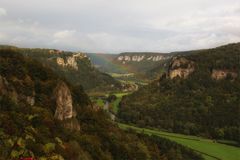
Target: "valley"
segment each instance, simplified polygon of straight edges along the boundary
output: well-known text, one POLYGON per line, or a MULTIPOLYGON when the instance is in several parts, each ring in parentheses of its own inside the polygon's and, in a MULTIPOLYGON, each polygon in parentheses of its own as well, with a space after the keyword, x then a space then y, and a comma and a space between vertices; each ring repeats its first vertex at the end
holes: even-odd
MULTIPOLYGON (((240 133, 237 127, 239 124, 239 112, 237 109, 239 102, 238 96, 239 83, 237 76, 239 72, 235 72, 231 71, 231 67, 239 67, 239 44, 233 44, 214 49, 199 51, 187 52, 186 56, 182 53, 174 59, 169 64, 168 70, 165 70, 168 76, 164 75, 158 80, 146 83, 142 83, 138 89, 128 94, 124 93, 126 96, 117 98, 114 102, 109 103, 110 109, 114 111, 115 119, 121 128, 125 130, 131 128, 139 133, 143 133, 149 135, 154 135, 169 139, 192 149, 198 153, 201 153, 204 158, 208 160, 214 159, 231 160, 235 160, 240 154, 238 134, 240 133), (174 123, 179 123, 174 121, 177 117, 172 117, 173 121, 169 120, 169 116, 176 106, 185 104, 189 97, 188 93, 193 96, 188 103, 194 103, 194 101, 200 98, 204 101, 200 89, 197 94, 192 92, 203 84, 211 83, 216 89, 223 89, 220 93, 225 92, 234 96, 237 100, 231 104, 236 107, 235 109, 235 113, 229 117, 233 123, 228 125, 229 126, 233 125, 230 130, 226 127, 213 129, 209 128, 208 130, 208 134, 199 132, 192 122, 184 122, 177 124, 179 128, 174 128, 174 123), (228 68, 228 69, 217 71, 216 69, 208 76, 213 80, 208 80, 205 74, 205 82, 198 82, 198 80, 203 80, 201 77, 202 72, 198 75, 194 73, 194 76, 198 76, 199 79, 194 79, 195 83, 195 86, 191 86, 191 74, 196 72, 195 68, 201 69, 200 67, 207 69, 210 63, 212 68, 228 68), (232 57, 237 56, 233 59, 223 63, 223 56, 222 51, 229 53, 232 57), (201 54, 205 55, 206 58, 208 53, 209 55, 206 61, 203 57, 204 63, 196 67, 196 62, 201 63, 200 57, 192 58, 195 56, 202 56, 201 54), (172 97, 170 95, 179 95, 179 97, 171 102, 162 103, 172 97), (232 88, 230 92, 221 87, 222 83, 232 88), (161 105, 167 105, 169 109, 163 109, 163 114, 161 114, 161 105), (230 84, 227 80, 223 81, 228 75, 233 79, 230 84), (209 62, 213 56, 214 58, 213 62, 209 62), (232 85, 238 88, 238 89, 234 90, 232 85), (187 99, 183 95, 187 93, 187 99), (167 119, 164 124, 164 120, 165 116, 167 119), (217 60, 219 64, 214 64, 217 60), (173 93, 169 92, 172 88, 173 93), (162 98, 168 94, 168 97, 162 98), (173 103, 174 107, 169 105, 173 103), (217 81, 217 85, 213 85, 217 81), (183 127, 179 125, 183 123, 183 127), (176 88, 180 86, 179 90, 176 88), (163 89, 158 90, 159 87, 163 89), (169 122, 171 125, 167 126, 169 122), (163 88, 166 86, 168 89, 163 88), (121 100, 118 98, 124 98, 121 100), (191 60, 188 59, 189 56, 191 60)), ((131 73, 117 74, 110 74, 117 79, 122 78, 129 82, 131 78, 135 75, 131 73)), ((190 117, 191 111, 186 111, 189 115, 184 115, 185 112, 176 111, 174 115, 179 117, 184 116, 182 115, 190 117)), ((215 95, 211 91, 206 96, 213 98, 215 95)), ((202 102, 198 102, 192 107, 196 108, 202 102)), ((209 102, 203 102, 206 108, 209 102)), ((224 114, 231 114, 231 112, 225 111, 224 114)), ((213 99, 209 100, 213 103, 213 99)), ((214 99, 219 99, 216 96, 214 99)), ((228 103, 232 103, 229 100, 228 103)), ((224 101, 220 106, 224 104, 224 101)), ((214 118, 214 113, 212 115, 214 118)))
POLYGON ((126 124, 118 123, 119 127, 125 130, 128 129, 132 129, 138 132, 139 133, 141 133, 149 135, 154 135, 169 139, 180 144, 190 148, 199 153, 207 160, 235 160, 237 159, 235 158, 240 156, 240 148, 238 147, 228 145, 219 143, 218 144, 217 140, 213 140, 200 137, 185 135, 172 133, 161 131, 155 129, 141 128, 126 124))
MULTIPOLYGON (((172 133, 165 131, 159 130, 155 128, 147 128, 137 127, 132 124, 127 124, 116 122, 121 129, 126 130, 133 130, 141 134, 145 134, 149 136, 157 136, 168 139, 182 145, 192 149, 196 152, 201 154, 204 158, 206 160, 235 160, 237 159, 235 158, 240 156, 240 148, 236 146, 238 145, 238 143, 233 141, 226 141, 214 139, 207 139, 202 137, 187 135, 182 134, 172 133)), ((112 111, 116 116, 119 109, 119 103, 124 95, 132 94, 130 93, 115 93, 117 94, 112 94, 118 98, 109 104, 110 108, 109 107, 110 112, 112 111)), ((100 98, 98 100, 98 105, 104 107, 105 103, 105 101, 100 98)))
POLYGON ((201 0, 139 0, 89 0, 43 0, 39 1, 27 0, 1 0, 0 15, 0 160, 240 160, 240 4, 240 0, 221 0, 217 1, 201 0))
MULTIPOLYGON (((174 157, 178 155, 190 160, 191 159, 202 160, 201 156, 181 146, 167 140, 158 138, 152 138, 123 131, 113 122, 104 110, 93 105, 92 101, 81 86, 74 86, 56 73, 52 69, 33 59, 23 55, 17 50, 10 48, 0 49, 0 147, 0 160, 34 159, 47 160, 101 160, 144 159, 164 159, 174 157), (166 150, 161 150, 163 146, 166 150)), ((111 103, 116 107, 121 97, 126 93, 115 96, 109 96, 109 100, 113 99, 117 101, 111 103)))
POLYGON ((172 56, 176 54, 177 53, 172 53, 166 54, 162 53, 142 52, 124 52, 126 53, 114 54, 105 54, 87 53, 95 67, 99 69, 100 71, 105 72, 120 80, 130 80, 131 82, 142 83, 149 83, 150 81, 155 79, 159 77, 163 72, 166 68, 169 61, 172 56), (157 71, 154 71, 156 67, 161 68, 161 69, 157 71))
POLYGON ((101 55, 109 59, 103 64, 109 64, 111 60, 109 72, 105 73, 103 68, 101 69, 94 64, 88 54, 46 49, 31 49, 1 46, 0 51, 1 60, 0 71, 0 115, 1 119, 0 128, 0 149, 3 149, 0 156, 13 158, 30 156, 42 159, 66 159, 70 156, 72 160, 85 158, 94 160, 111 159, 150 159, 166 159, 173 160, 177 157, 181 160, 199 160, 203 159, 210 160, 234 160, 240 156, 239 139, 239 107, 240 102, 239 87, 239 59, 240 44, 236 43, 212 49, 170 54, 167 58, 154 58, 157 53, 147 58, 140 53, 126 53, 118 55, 101 55), (20 119, 23 113, 27 115, 19 124, 14 118, 20 119), (125 65, 125 72, 110 67, 122 68, 118 65, 125 65), (7 126, 3 122, 7 119, 11 120, 7 126), (32 144, 37 141, 38 147, 32 144), (126 54, 134 55, 126 58, 126 54), (225 58, 230 58, 226 63, 225 58), (69 151, 68 147, 74 150, 69 151), (157 64, 149 64, 153 62, 157 64), (51 127, 50 131, 47 127, 51 127))

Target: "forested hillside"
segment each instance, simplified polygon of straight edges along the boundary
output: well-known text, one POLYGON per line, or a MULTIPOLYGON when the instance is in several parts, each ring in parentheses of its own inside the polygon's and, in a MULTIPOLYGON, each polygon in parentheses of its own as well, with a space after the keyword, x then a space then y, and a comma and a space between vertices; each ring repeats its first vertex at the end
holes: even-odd
POLYGON ((0 48, 14 48, 16 49, 24 55, 32 58, 38 61, 44 65, 49 67, 50 68, 58 75, 63 77, 70 82, 73 86, 81 85, 88 91, 99 91, 120 90, 121 86, 120 82, 117 81, 109 75, 105 73, 103 73, 96 69, 91 63, 90 59, 85 54, 81 53, 61 51, 60 50, 42 49, 36 49, 20 48, 8 46, 1 46, 0 48))
POLYGON ((122 101, 119 112, 119 116, 122 122, 138 124, 137 125, 143 127, 155 127, 173 132, 203 136, 211 138, 232 140, 240 142, 240 57, 240 43, 238 43, 207 50, 194 51, 172 58, 167 71, 160 79, 142 88, 138 91, 128 96, 125 96, 122 101))
POLYGON ((61 77, 54 73, 51 69, 28 56, 25 57, 20 54, 18 49, 0 49, 0 160, 20 159, 22 157, 32 157, 42 160, 60 160, 64 159, 71 160, 115 160, 132 159, 145 160, 149 159, 164 160, 174 160, 177 156, 179 160, 189 160, 193 159, 198 160, 203 159, 191 150, 167 140, 156 137, 150 137, 137 134, 133 132, 125 132, 119 129, 116 124, 110 121, 103 110, 94 108, 81 86, 73 86, 61 77))

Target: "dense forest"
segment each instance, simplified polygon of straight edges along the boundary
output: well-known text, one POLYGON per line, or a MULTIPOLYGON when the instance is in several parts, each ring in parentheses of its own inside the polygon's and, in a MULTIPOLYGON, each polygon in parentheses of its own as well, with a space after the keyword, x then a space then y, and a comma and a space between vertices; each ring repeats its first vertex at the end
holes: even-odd
MULTIPOLYGON (((185 58, 187 62, 189 62, 171 69, 171 62, 168 70, 161 78, 142 88, 138 91, 128 96, 125 96, 122 100, 119 113, 120 121, 127 123, 133 123, 143 127, 155 127, 173 132, 195 135, 218 139, 226 139, 240 142, 240 69, 240 44, 238 43, 224 46, 212 49, 186 52, 179 55, 177 59, 185 58), (180 77, 190 65, 194 71, 186 77, 180 77), (170 72, 177 73, 176 71, 180 71, 179 76, 170 79, 170 72)), ((173 60, 177 58, 173 58, 172 63, 176 63, 173 60)))
POLYGON ((13 159, 18 159, 21 157, 34 157, 41 160, 59 160, 63 159, 74 160, 115 160, 132 159, 145 160, 149 159, 156 160, 192 160, 190 159, 199 160, 203 158, 191 150, 167 140, 156 137, 150 137, 135 133, 131 131, 125 132, 120 129, 107 117, 105 112, 101 109, 97 110, 93 107, 90 100, 80 85, 74 86, 69 83, 64 79, 56 74, 48 67, 29 57, 25 57, 18 52, 18 49, 1 49, 0 52, 0 160, 13 159), (59 83, 65 83, 68 87, 71 93, 70 95, 63 95, 63 97, 73 96, 73 106, 76 111, 76 119, 79 124, 81 129, 77 130, 70 129, 63 126, 62 121, 56 119, 54 113, 57 105, 53 93, 59 83))

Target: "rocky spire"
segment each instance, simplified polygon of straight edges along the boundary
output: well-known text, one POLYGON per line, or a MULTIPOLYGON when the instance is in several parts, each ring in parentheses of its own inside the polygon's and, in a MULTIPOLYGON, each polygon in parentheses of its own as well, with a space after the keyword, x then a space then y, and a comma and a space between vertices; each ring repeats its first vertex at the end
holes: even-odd
POLYGON ((56 108, 54 118, 58 120, 63 121, 64 126, 69 129, 74 130, 80 130, 80 126, 76 118, 77 113, 76 112, 73 107, 73 101, 70 89, 69 88, 65 83, 61 81, 61 83, 60 81, 55 89, 54 94, 56 102, 56 108))

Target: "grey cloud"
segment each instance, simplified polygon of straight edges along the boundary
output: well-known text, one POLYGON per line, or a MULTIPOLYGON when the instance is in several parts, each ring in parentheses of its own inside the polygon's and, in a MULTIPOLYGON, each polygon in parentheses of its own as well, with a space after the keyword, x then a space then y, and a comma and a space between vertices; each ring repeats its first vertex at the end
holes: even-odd
POLYGON ((240 17, 239 10, 240 2, 237 0, 218 0, 218 2, 206 0, 180 0, 182 1, 170 0, 166 1, 160 0, 114 0, 110 1, 106 0, 44 0, 40 1, 24 0, 10 0, 12 1, 3 0, 0 11, 0 42, 27 47, 46 47, 63 49, 68 50, 79 50, 93 52, 110 52, 133 51, 156 51, 165 52, 179 50, 186 50, 213 47, 222 44, 240 41, 240 34, 239 30, 240 24, 240 17), (3 15, 1 9, 7 11, 3 15))
POLYGON ((4 16, 8 14, 7 13, 6 9, 2 8, 0 8, 0 16, 4 16))

